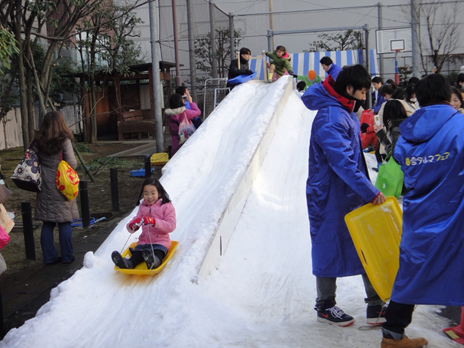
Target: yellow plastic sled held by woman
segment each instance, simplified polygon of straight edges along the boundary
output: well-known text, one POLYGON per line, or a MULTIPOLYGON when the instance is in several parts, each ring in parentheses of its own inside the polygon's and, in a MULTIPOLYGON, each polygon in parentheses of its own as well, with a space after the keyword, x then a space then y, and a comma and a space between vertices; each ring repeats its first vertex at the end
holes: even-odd
MULTIPOLYGON (((149 270, 146 266, 145 262, 140 263, 133 269, 122 269, 114 265, 115 270, 125 274, 138 275, 155 275, 161 271, 172 256, 177 247, 179 243, 178 241, 171 241, 171 245, 169 250, 166 256, 161 264, 158 268, 149 270)), ((127 255, 131 256, 130 248, 134 248, 138 244, 134 242, 122 253, 122 257, 126 257, 127 255)))
POLYGON ((385 202, 380 205, 374 205, 369 203, 349 213, 344 218, 362 264, 374 288, 382 300, 386 301, 390 298, 393 286, 399 266, 399 247, 402 231, 402 211, 395 197, 387 197, 385 202))

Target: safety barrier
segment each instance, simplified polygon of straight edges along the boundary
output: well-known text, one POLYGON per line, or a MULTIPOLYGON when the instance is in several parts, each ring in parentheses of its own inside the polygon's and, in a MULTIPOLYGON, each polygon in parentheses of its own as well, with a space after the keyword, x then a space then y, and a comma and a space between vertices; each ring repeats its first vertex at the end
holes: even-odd
POLYGON ((228 244, 238 222, 253 184, 256 178, 269 146, 273 138, 278 121, 285 107, 285 102, 294 89, 294 79, 289 79, 277 108, 270 119, 267 129, 263 137, 257 144, 250 161, 241 174, 240 172, 241 179, 237 184, 233 194, 228 201, 217 224, 217 228, 212 235, 205 255, 198 269, 198 276, 205 277, 217 266, 221 255, 225 253, 228 244))

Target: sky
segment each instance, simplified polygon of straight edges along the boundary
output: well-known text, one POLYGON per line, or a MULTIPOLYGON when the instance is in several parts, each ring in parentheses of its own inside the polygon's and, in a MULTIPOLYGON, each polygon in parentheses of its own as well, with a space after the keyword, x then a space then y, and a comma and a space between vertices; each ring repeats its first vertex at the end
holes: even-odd
MULTIPOLYGON (((177 227, 170 238, 180 242, 177 251, 161 273, 153 277, 128 276, 115 271, 110 256, 113 250, 121 251, 138 236, 127 233, 125 226, 135 213, 136 209, 118 225, 99 249, 85 255, 83 268, 51 291, 51 300, 20 328, 11 330, 0 343, 0 347, 42 348, 111 347, 264 347, 268 348, 297 347, 378 347, 381 337, 380 328, 366 330, 365 317, 364 291, 360 275, 338 279, 337 301, 339 306, 357 319, 354 325, 344 328, 318 323, 313 308, 316 295, 315 278, 311 272, 311 247, 305 193, 309 136, 314 113, 306 109, 296 91, 285 92, 292 78, 284 77, 272 84, 253 80, 235 88, 166 166, 161 181, 171 198, 177 214, 177 227), (249 193, 245 193, 246 203, 223 255, 208 276, 198 277, 197 272, 224 211, 229 205, 251 159, 272 122, 277 122, 266 152, 258 152, 263 160, 249 193)), ((412 323, 406 332, 410 337, 425 336, 429 341, 429 347, 452 348, 461 347, 442 333, 441 329, 450 325, 446 319, 437 315, 441 306, 417 306, 412 323)), ((369 168, 376 166, 373 155, 366 154, 369 168)), ((376 173, 371 171, 371 179, 375 181, 376 173)))

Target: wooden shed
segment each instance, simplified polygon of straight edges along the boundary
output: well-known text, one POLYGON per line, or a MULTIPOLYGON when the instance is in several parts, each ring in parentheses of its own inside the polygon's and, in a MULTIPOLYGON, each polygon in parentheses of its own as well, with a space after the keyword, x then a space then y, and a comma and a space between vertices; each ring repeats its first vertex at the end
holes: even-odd
MULTIPOLYGON (((152 74, 152 63, 147 63, 130 66, 130 72, 126 75, 122 75, 116 72, 97 74, 95 78, 96 84, 99 87, 96 92, 96 98, 97 140, 125 139, 134 137, 138 138, 150 136, 150 127, 141 127, 147 132, 138 132, 135 123, 125 128, 128 132, 121 137, 121 129, 118 130, 118 122, 138 122, 142 121, 154 123, 154 100, 152 74)), ((81 90, 85 138, 86 142, 90 141, 91 127, 91 121, 89 117, 89 93, 85 87, 86 74, 79 74, 81 90)), ((164 112, 164 104, 169 98, 171 94, 171 78, 170 69, 175 67, 175 63, 161 61, 159 64, 161 85, 163 85, 163 91, 164 101, 161 107, 164 112)))

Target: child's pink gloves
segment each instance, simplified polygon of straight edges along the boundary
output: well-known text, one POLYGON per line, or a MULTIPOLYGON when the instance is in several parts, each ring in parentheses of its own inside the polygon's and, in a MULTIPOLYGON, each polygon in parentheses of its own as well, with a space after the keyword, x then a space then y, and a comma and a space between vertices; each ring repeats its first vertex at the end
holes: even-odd
POLYGON ((150 224, 154 226, 155 226, 156 222, 155 218, 147 216, 143 217, 143 223, 146 224, 150 224))
POLYGON ((136 232, 140 227, 141 225, 142 219, 140 217, 136 217, 130 222, 128 226, 129 226, 129 232, 132 233, 136 232))

